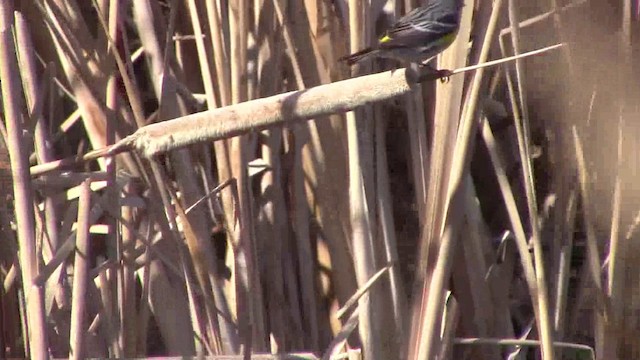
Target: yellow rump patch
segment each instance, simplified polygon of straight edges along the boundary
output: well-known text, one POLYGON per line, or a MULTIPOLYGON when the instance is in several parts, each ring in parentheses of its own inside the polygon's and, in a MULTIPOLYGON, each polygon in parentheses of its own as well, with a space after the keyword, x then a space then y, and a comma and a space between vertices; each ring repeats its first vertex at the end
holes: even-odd
POLYGON ((384 43, 389 41, 393 39, 387 35, 385 35, 385 36, 379 39, 379 43, 384 43))

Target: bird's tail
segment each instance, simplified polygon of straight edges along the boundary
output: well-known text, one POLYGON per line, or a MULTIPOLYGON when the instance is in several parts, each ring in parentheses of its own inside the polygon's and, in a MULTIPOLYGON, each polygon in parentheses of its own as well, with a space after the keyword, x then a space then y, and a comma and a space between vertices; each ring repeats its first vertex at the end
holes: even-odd
POLYGON ((337 61, 343 61, 347 63, 347 65, 351 66, 375 53, 377 50, 374 49, 369 47, 357 52, 347 56, 342 57, 337 61))

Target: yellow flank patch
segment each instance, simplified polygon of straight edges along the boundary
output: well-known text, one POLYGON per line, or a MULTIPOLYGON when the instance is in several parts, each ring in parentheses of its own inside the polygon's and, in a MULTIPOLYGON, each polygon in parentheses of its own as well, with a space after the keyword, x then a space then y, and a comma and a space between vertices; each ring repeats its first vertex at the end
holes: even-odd
POLYGON ((384 43, 389 41, 393 39, 387 35, 385 35, 385 36, 379 39, 379 43, 384 43))
POLYGON ((442 41, 446 43, 453 42, 455 40, 456 34, 457 33, 450 33, 444 36, 442 41))

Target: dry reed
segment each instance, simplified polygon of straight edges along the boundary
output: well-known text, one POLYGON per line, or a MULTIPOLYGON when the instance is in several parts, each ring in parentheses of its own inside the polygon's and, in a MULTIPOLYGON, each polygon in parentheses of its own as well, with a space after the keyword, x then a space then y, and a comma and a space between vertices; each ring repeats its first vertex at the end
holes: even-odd
POLYGON ((614 11, 620 23, 588 27, 591 36, 621 36, 615 44, 585 41, 581 29, 605 1, 545 2, 466 0, 458 39, 439 59, 437 66, 453 70, 449 83, 440 82, 430 73, 394 68, 383 60, 348 69, 336 59, 374 42, 385 27, 420 1, 162 0, 119 1, 0 0, 1 132, 7 157, 0 158, 0 169, 13 185, 0 212, 3 338, 0 357, 102 357, 203 356, 214 359, 359 359, 632 358, 640 356, 637 319, 628 316, 637 312, 637 210, 633 177, 638 164, 624 155, 633 153, 638 89, 629 80, 638 71, 634 54, 640 42, 637 3, 627 1, 614 11), (618 119, 614 132, 601 124, 611 118, 618 119), (584 69, 594 69, 593 79, 584 79, 584 69), (622 64, 613 71, 601 64, 622 64))

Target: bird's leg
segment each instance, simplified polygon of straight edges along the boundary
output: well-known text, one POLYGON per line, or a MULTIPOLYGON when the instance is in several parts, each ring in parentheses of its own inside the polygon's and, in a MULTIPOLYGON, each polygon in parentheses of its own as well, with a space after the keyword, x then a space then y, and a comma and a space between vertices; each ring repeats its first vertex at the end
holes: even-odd
POLYGON ((420 82, 421 74, 422 73, 421 68, 419 64, 413 63, 405 63, 405 74, 407 81, 411 84, 412 84, 420 82))
POLYGON ((407 64, 406 68, 410 69, 417 74, 422 72, 422 68, 421 64, 411 62, 407 64))
POLYGON ((451 70, 445 69, 437 69, 427 63, 413 62, 408 64, 406 68, 407 80, 411 82, 420 82, 438 79, 443 83, 449 82, 449 77, 454 74, 451 70))

